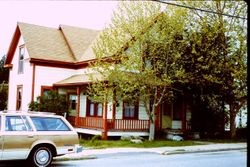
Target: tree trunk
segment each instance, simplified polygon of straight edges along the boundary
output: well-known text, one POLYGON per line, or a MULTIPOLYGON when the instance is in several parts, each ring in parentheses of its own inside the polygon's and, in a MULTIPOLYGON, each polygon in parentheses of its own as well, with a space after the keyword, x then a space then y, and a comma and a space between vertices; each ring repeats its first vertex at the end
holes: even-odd
POLYGON ((153 141, 155 136, 155 125, 154 121, 152 121, 154 122, 150 121, 150 125, 149 134, 149 141, 153 141))
POLYGON ((230 136, 231 138, 235 138, 236 136, 236 125, 235 121, 236 115, 234 108, 234 106, 230 105, 230 136))

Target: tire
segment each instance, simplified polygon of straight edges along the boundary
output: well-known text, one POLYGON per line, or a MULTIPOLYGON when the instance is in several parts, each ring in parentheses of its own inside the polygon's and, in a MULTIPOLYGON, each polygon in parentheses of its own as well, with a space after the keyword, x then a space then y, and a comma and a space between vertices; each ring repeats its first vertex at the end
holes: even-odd
POLYGON ((32 151, 32 152, 29 158, 29 162, 33 163, 32 164, 32 166, 37 167, 46 167, 50 165, 53 159, 52 153, 50 149, 47 147, 39 147, 32 151))

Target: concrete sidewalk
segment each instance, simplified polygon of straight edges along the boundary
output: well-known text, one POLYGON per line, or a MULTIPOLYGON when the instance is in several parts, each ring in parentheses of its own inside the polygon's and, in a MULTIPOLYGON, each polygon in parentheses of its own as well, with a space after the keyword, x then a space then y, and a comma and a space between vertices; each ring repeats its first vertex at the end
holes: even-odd
POLYGON ((222 144, 208 143, 210 144, 200 145, 191 146, 173 147, 169 147, 149 148, 117 148, 97 149, 83 149, 82 153, 70 154, 54 158, 56 160, 70 160, 89 159, 93 159, 97 158, 98 155, 105 154, 123 153, 136 152, 149 152, 156 153, 164 155, 179 154, 190 153, 211 152, 221 151, 234 150, 242 150, 247 149, 247 144, 245 143, 230 143, 222 144))

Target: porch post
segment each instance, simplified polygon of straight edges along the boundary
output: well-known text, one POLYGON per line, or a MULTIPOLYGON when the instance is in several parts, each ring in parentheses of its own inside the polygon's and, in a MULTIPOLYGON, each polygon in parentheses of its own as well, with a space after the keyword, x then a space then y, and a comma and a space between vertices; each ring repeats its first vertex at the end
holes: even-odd
POLYGON ((108 130, 107 121, 107 102, 104 102, 103 105, 103 125, 102 136, 102 140, 107 140, 107 134, 108 130))
POLYGON ((182 112, 181 110, 182 116, 182 131, 185 132, 186 130, 186 105, 185 98, 183 98, 182 103, 182 112))
POLYGON ((156 108, 156 110, 155 117, 156 115, 155 120, 155 128, 158 132, 161 128, 160 121, 160 106, 159 104, 156 108))
POLYGON ((77 120, 79 120, 80 106, 80 94, 81 90, 80 92, 80 86, 77 86, 77 104, 76 108, 77 106, 76 111, 77 112, 76 119, 76 126, 79 126, 79 121, 77 120))

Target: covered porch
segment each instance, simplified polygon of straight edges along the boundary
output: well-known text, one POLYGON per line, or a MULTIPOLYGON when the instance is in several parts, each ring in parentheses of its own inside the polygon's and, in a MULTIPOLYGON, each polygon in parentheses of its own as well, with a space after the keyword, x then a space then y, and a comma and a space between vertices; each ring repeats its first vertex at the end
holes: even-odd
MULTIPOLYGON (((132 117, 126 118, 123 111, 124 107, 123 101, 118 106, 112 103, 95 103, 88 99, 87 93, 87 87, 91 82, 90 77, 89 79, 90 74, 82 74, 80 75, 75 75, 58 82, 53 85, 58 91, 58 92, 66 94, 69 104, 69 108, 70 112, 68 116, 67 115, 67 120, 74 126, 78 133, 82 134, 99 135, 104 139, 110 136, 121 136, 125 135, 142 136, 149 136, 149 120, 144 112, 139 112, 139 107, 136 115, 134 110, 133 114, 137 117, 132 117)), ((99 78, 101 77, 98 75, 94 74, 94 77, 99 78)))
POLYGON ((78 133, 81 133, 95 135, 99 135, 103 138, 114 136, 132 135, 133 136, 148 136, 149 134, 149 120, 134 120, 114 119, 107 119, 92 117, 76 117, 71 116, 67 117, 68 121, 74 126, 78 133))
MULTIPOLYGON (((145 109, 142 105, 138 104, 137 109, 133 106, 133 112, 124 112, 127 111, 132 111, 130 106, 125 106, 125 103, 121 101, 118 101, 119 105, 111 103, 96 103, 92 102, 88 99, 86 91, 87 87, 91 82, 87 74, 82 74, 69 77, 62 81, 58 82, 53 85, 58 91, 67 95, 70 106, 69 108, 71 112, 67 117, 67 120, 74 126, 78 133, 82 134, 99 135, 104 139, 106 139, 110 136, 121 136, 125 135, 136 136, 149 136, 149 130, 150 122, 147 114, 146 113, 145 109), (126 113, 130 113, 127 116, 126 113)), ((163 105, 158 107, 156 117, 155 127, 158 132, 165 129, 175 129, 184 130, 189 126, 186 126, 187 120, 190 116, 186 112, 185 106, 181 103, 175 105, 180 107, 175 110, 174 104, 168 105, 170 104, 163 105), (174 121, 176 117, 179 121, 174 121)), ((97 79, 100 76, 96 75, 97 79)))

